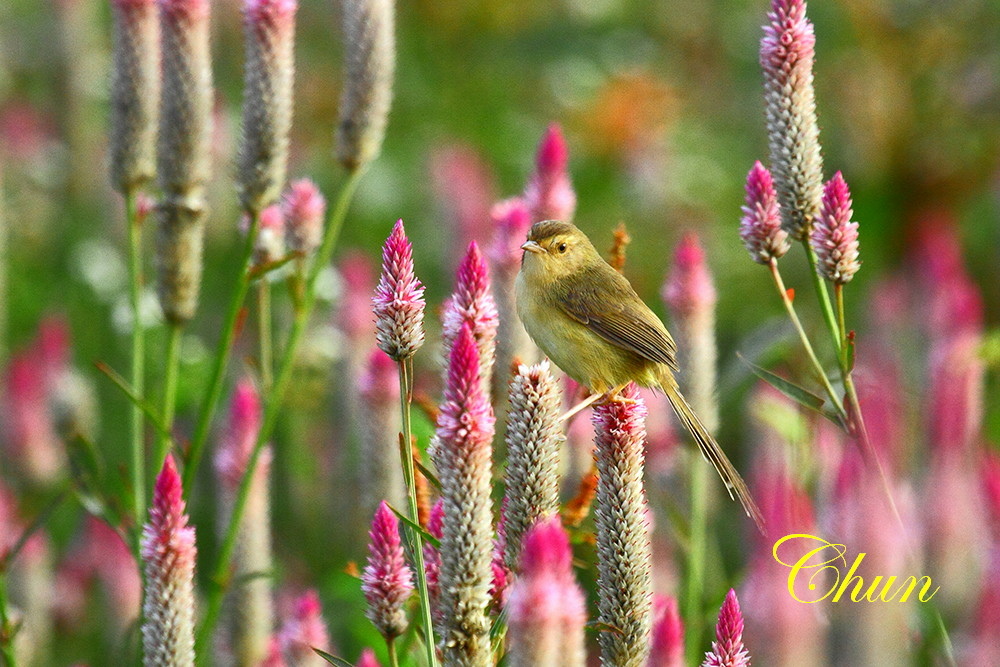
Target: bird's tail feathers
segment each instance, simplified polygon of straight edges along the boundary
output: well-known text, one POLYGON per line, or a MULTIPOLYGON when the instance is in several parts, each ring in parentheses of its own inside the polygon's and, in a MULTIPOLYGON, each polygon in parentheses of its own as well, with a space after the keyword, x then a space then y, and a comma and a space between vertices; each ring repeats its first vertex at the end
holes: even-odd
POLYGON ((660 385, 677 416, 696 442, 703 456, 714 468, 724 483, 731 498, 739 500, 748 516, 753 520, 761 532, 765 533, 764 520, 759 508, 754 501, 746 484, 717 442, 702 423, 673 381, 663 381, 660 385))

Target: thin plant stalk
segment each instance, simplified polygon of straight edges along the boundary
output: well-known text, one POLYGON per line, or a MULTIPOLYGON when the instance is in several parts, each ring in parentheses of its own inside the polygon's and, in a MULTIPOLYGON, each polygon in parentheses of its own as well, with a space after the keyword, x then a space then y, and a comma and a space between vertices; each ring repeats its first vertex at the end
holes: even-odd
MULTIPOLYGON (((771 258, 769 265, 772 277, 787 312, 797 331, 803 345, 820 381, 838 412, 844 417, 845 421, 847 416, 840 398, 832 386, 814 351, 795 309, 794 304, 788 294, 775 259, 771 258)), ((841 286, 838 286, 838 294, 841 286)))
MULTIPOLYGON (((144 399, 145 359, 145 346, 144 333, 140 317, 142 286, 142 232, 137 209, 134 188, 127 188, 124 193, 124 202, 129 248, 128 257, 130 281, 130 303, 132 311, 131 348, 131 386, 137 397, 144 399)), ((133 489, 133 511, 136 525, 141 525, 145 517, 145 462, 144 439, 144 416, 140 406, 133 403, 130 418, 131 467, 131 482, 133 489)))
MULTIPOLYGON (((412 357, 399 360, 400 404, 403 438, 400 449, 408 501, 409 519, 419 525, 419 516, 417 492, 413 457, 411 453, 411 424, 410 405, 412 397, 412 357)), ((433 626, 423 553, 423 541, 419 532, 406 525, 414 562, 420 605, 421 619, 425 635, 425 646, 427 654, 428 664, 432 667, 437 664, 433 634, 433 626)), ((390 642, 390 656, 392 652, 392 642, 390 642)))
POLYGON ((259 346, 261 389, 261 393, 266 395, 273 383, 273 348, 271 294, 270 283, 265 276, 261 276, 258 281, 257 293, 259 346))
POLYGON ((395 643, 395 639, 391 639, 387 638, 386 641, 389 663, 390 667, 398 667, 398 658, 395 643))
POLYGON ((818 259, 816 254, 807 237, 803 242, 809 263, 811 274, 826 324, 830 331, 838 358, 841 358, 843 347, 842 339, 826 284, 817 269, 818 259))
MULTIPOLYGON (((217 621, 224 595, 230 583, 229 569, 238 533, 237 529, 242 518, 249 492, 251 477, 249 472, 255 470, 264 444, 270 437, 277 420, 285 392, 291 379, 292 370, 298 345, 304 333, 316 298, 315 287, 319 274, 329 262, 350 203, 364 169, 359 168, 351 171, 342 186, 324 234, 323 241, 310 268, 302 303, 296 310, 291 329, 271 391, 267 396, 260 430, 236 496, 229 525, 219 551, 218 560, 211 579, 206 611, 196 639, 196 655, 202 655, 217 621)), ((248 281, 240 282, 244 296, 248 281)), ((239 309, 237 304, 232 320, 234 325, 239 309)), ((248 245, 250 257, 254 245, 251 241, 248 245)), ((193 475, 190 463, 185 473, 193 475)), ((221 392, 221 370, 218 388, 221 392)), ((203 416, 202 421, 210 421, 203 416)))
POLYGON ((7 573, 6 568, 0 572, 0 655, 3 659, 3 664, 7 667, 16 667, 17 663, 14 653, 13 646, 14 626, 13 628, 8 614, 7 573))
POLYGON ((692 454, 693 465, 690 470, 690 528, 687 557, 684 618, 687 635, 688 657, 689 662, 696 662, 702 651, 701 638, 704 622, 703 604, 704 600, 705 566, 707 559, 707 529, 709 502, 709 485, 711 474, 710 466, 700 464, 700 455, 692 454))
POLYGON ((160 435, 154 462, 160 469, 168 453, 171 442, 171 433, 175 414, 180 358, 180 350, 183 332, 183 327, 179 324, 169 324, 168 338, 165 356, 165 377, 163 395, 162 422, 165 429, 160 435))
POLYGON ((184 470, 183 481, 185 492, 189 492, 203 455, 206 442, 215 413, 222 395, 225 373, 236 335, 236 327, 251 280, 251 268, 254 249, 259 229, 259 213, 250 214, 250 225, 243 250, 241 262, 241 272, 231 299, 217 348, 210 377, 209 388, 204 400, 184 470))

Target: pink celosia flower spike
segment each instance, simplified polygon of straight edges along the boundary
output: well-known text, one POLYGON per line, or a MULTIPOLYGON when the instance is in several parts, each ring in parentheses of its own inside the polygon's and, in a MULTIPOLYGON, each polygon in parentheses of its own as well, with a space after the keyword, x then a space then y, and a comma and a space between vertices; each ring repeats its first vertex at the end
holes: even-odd
MULTIPOLYGON (((429 542, 425 542, 424 547, 424 556, 428 593, 431 602, 432 612, 437 621, 440 617, 439 593, 440 571, 441 560, 440 552, 429 542)), ((434 504, 431 509, 427 527, 428 533, 437 539, 441 539, 443 532, 444 508, 443 500, 439 498, 434 504)))
POLYGON ((448 356, 461 329, 467 324, 476 343, 479 354, 483 389, 488 395, 494 359, 499 316, 491 291, 491 284, 488 265, 476 242, 472 241, 458 269, 455 290, 446 303, 442 317, 442 336, 445 352, 448 356))
POLYGON ((858 236, 858 223, 850 220, 853 214, 851 196, 847 185, 839 170, 824 186, 821 214, 812 231, 810 241, 818 259, 817 268, 818 273, 829 281, 839 284, 845 284, 850 281, 860 267, 858 236))
POLYGON ((524 198, 530 210, 533 222, 550 219, 572 221, 576 205, 576 196, 571 184, 568 172, 568 149, 559 124, 550 125, 539 146, 536 161, 536 169, 525 188, 524 198))
POLYGON ((423 315, 425 302, 423 298, 424 288, 414 274, 411 244, 405 234, 402 220, 398 220, 395 225, 383 248, 383 259, 382 274, 373 299, 378 346, 394 360, 399 361, 413 356, 424 342, 423 315))
POLYGON ((144 563, 146 579, 145 589, 143 634, 144 665, 194 666, 194 615, 195 603, 193 583, 196 552, 194 527, 189 526, 182 494, 182 483, 172 457, 168 456, 155 484, 149 521, 143 528, 141 555, 144 563))
POLYGON ((764 72, 765 103, 771 162, 785 231, 795 240, 808 240, 809 231, 819 213, 822 190, 822 162, 813 83, 813 69, 815 37, 812 23, 806 17, 806 4, 804 0, 772 0, 772 7, 760 46, 760 63, 764 72))
POLYGON ((493 533, 491 502, 491 443, 494 432, 494 417, 488 398, 481 385, 480 358, 470 326, 466 321, 462 326, 452 348, 444 397, 432 446, 432 456, 442 486, 443 526, 440 549, 441 564, 439 586, 442 648, 445 664, 487 664, 491 659, 489 607, 492 581, 493 533))
POLYGON ((326 209, 326 201, 319 189, 311 179, 303 178, 291 183, 282 200, 282 209, 285 217, 288 247, 292 251, 307 257, 317 250, 322 240, 323 225, 326 209))
POLYGON ((568 537, 557 515, 539 520, 525 535, 520 560, 520 575, 511 586, 507 604, 509 649, 507 654, 510 667, 582 667, 586 661, 584 629, 587 619, 587 611, 583 592, 575 580, 572 570, 572 557, 568 537))
POLYGON ((713 307, 718 299, 705 257, 705 252, 696 233, 686 233, 676 248, 673 269, 663 285, 661 296, 674 313, 686 314, 713 307))
POLYGON ((357 662, 355 667, 381 667, 371 648, 365 648, 357 662))
POLYGON ((778 202, 771 174, 758 160, 748 173, 745 189, 746 194, 740 228, 740 235, 752 259, 760 264, 767 264, 782 257, 789 249, 788 234, 782 229, 778 202))
POLYGON ((282 209, 277 205, 269 205, 259 213, 259 227, 254 250, 254 261, 257 267, 261 267, 281 260, 285 253, 285 222, 282 209))
POLYGON ((327 663, 312 649, 317 648, 328 652, 331 648, 328 631, 322 615, 322 608, 320 598, 315 590, 310 589, 294 600, 292 614, 283 624, 278 634, 278 641, 284 657, 288 664, 298 667, 321 667, 327 663))
POLYGON ((654 600, 654 607, 651 649, 647 667, 684 667, 684 638, 682 621, 679 612, 676 598, 669 596, 657 596, 654 600))
POLYGON ((406 564, 399 532, 399 521, 386 503, 382 502, 376 511, 370 532, 369 559, 362 575, 362 590, 368 603, 367 616, 387 640, 392 640, 404 633, 408 624, 404 605, 414 590, 411 570, 406 564))
POLYGON ((401 429, 399 405, 400 391, 397 365, 380 349, 372 348, 364 369, 358 381, 359 412, 361 417, 360 430, 362 453, 359 472, 362 486, 359 500, 366 515, 374 510, 383 499, 394 507, 404 507, 406 502, 406 491, 399 456, 399 444, 398 435, 401 429))
POLYGON ((742 641, 743 625, 743 618, 735 592, 731 588, 721 608, 716 629, 717 641, 712 642, 712 650, 706 654, 702 667, 749 667, 751 663, 749 654, 742 641))

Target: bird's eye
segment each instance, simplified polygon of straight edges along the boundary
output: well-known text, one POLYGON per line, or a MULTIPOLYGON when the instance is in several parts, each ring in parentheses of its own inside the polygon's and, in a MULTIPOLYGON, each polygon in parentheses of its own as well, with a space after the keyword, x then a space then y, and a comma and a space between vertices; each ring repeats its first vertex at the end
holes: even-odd
POLYGON ((561 253, 565 253, 567 249, 567 244, 565 243, 560 243, 558 247, 558 251, 561 253))

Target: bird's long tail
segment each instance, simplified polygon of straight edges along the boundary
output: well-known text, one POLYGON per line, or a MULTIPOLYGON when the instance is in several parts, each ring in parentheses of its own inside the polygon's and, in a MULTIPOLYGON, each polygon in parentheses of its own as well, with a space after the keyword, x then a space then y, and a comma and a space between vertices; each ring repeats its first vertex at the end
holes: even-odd
POLYGON ((739 500, 748 516, 753 519, 761 533, 765 533, 763 516, 753 499, 745 482, 719 445, 705 427, 681 393, 674 378, 661 380, 660 385, 677 416, 697 443, 702 454, 708 462, 712 464, 726 486, 731 498, 739 500))

